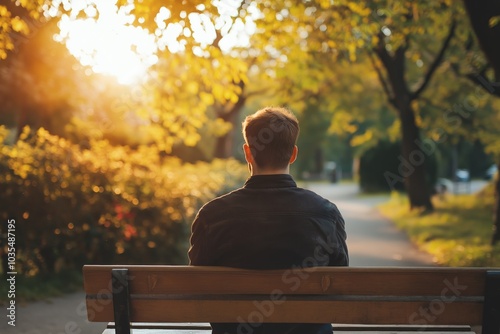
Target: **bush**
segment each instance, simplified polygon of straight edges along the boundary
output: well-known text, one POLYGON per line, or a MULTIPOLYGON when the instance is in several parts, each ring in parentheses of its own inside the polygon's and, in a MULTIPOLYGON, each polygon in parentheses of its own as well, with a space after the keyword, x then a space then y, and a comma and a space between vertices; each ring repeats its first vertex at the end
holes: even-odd
MULTIPOLYGON (((360 160, 359 170, 360 184, 361 189, 366 192, 391 191, 390 186, 385 177, 385 173, 388 172, 398 175, 398 166, 399 162, 398 157, 400 154, 400 143, 392 143, 383 141, 378 143, 378 145, 366 151, 362 156, 360 160)), ((398 190, 404 190, 404 184, 397 182, 394 187, 398 190)))
MULTIPOLYGON (((5 222, 9 219, 16 219, 16 271, 29 276, 65 269, 77 268, 86 263, 106 264, 113 263, 185 263, 188 244, 190 223, 198 209, 204 202, 223 192, 241 185, 247 173, 245 166, 233 160, 206 163, 186 164, 173 157, 164 157, 155 146, 144 146, 134 149, 124 146, 112 146, 106 141, 92 141, 83 147, 73 144, 42 129, 35 132, 26 127, 14 146, 0 145, 0 218, 5 222)), ((4 141, 8 131, 0 126, 0 144, 4 141)), ((6 224, 2 224, 4 237, 6 224)))
MULTIPOLYGON (((390 183, 386 177, 387 173, 392 173, 392 175, 400 175, 398 169, 401 162, 399 159, 401 155, 401 143, 397 142, 393 143, 385 141, 380 141, 377 145, 371 148, 364 153, 361 158, 359 167, 360 185, 361 189, 366 192, 390 191, 393 190, 404 191, 405 187, 403 182, 395 182, 392 189, 390 183)), ((429 189, 433 188, 437 180, 437 160, 435 154, 429 155, 425 155, 426 178, 429 189)))

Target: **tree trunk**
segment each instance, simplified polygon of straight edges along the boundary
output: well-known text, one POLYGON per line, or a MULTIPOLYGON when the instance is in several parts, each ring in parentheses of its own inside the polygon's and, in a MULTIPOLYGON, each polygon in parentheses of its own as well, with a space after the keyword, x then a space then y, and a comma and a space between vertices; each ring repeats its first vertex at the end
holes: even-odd
POLYGON ((431 194, 428 183, 426 179, 426 171, 425 167, 429 152, 424 152, 422 148, 416 143, 421 143, 419 129, 415 121, 415 113, 409 102, 405 105, 401 105, 398 109, 400 117, 402 130, 402 158, 400 158, 399 173, 404 176, 410 204, 410 209, 421 208, 431 211, 433 207, 431 200, 431 194))
POLYGON ((225 134, 221 136, 216 139, 216 144, 214 154, 214 158, 220 158, 225 159, 233 156, 234 140, 236 134, 236 130, 240 128, 238 123, 239 117, 238 117, 245 104, 247 97, 243 93, 245 85, 243 81, 239 84, 242 90, 242 94, 239 96, 238 100, 235 104, 231 106, 229 110, 225 110, 225 106, 221 106, 217 113, 219 118, 223 119, 225 122, 229 122, 232 126, 230 130, 225 134))
POLYGON ((242 108, 232 108, 231 111, 218 116, 226 122, 229 122, 232 126, 228 132, 221 136, 217 137, 215 146, 214 157, 224 159, 231 157, 233 154, 234 140, 238 126, 237 122, 238 118, 239 112, 242 108))
MULTIPOLYGON (((415 113, 411 104, 412 100, 415 99, 414 93, 409 90, 405 78, 405 58, 406 46, 402 46, 393 53, 395 54, 389 54, 383 42, 374 50, 387 72, 387 79, 383 79, 380 69, 376 68, 380 79, 389 101, 397 111, 401 122, 402 144, 402 154, 399 158, 400 163, 398 168, 399 178, 404 179, 408 195, 411 209, 422 208, 430 211, 434 209, 431 200, 431 193, 426 179, 425 166, 426 155, 421 147, 419 129, 415 120, 415 113)), ((429 149, 425 149, 431 154, 429 149)))
POLYGON ((314 159, 314 170, 315 174, 320 175, 323 170, 324 164, 324 158, 323 151, 321 147, 317 147, 315 150, 314 159))
POLYGON ((393 52, 389 52, 385 40, 384 34, 380 32, 377 46, 373 50, 385 69, 387 74, 385 79, 380 67, 372 56, 372 62, 380 81, 389 101, 397 110, 401 121, 402 139, 402 156, 400 160, 399 172, 406 182, 411 208, 424 208, 429 211, 433 209, 429 185, 426 181, 425 165, 426 155, 432 154, 435 149, 434 145, 421 143, 419 136, 419 129, 415 121, 415 113, 412 107, 412 101, 417 99, 427 87, 435 72, 444 59, 444 55, 456 30, 456 21, 452 18, 450 29, 438 52, 428 67, 418 87, 410 91, 405 77, 406 73, 405 63, 407 50, 411 40, 408 35, 404 43, 393 52))
MULTIPOLYGON (((494 222, 493 231, 494 231, 491 243, 494 245, 499 241, 500 241, 500 175, 496 175, 495 188, 495 203, 494 218, 494 222)), ((498 169, 500 172, 500 161, 498 164, 498 169)))
POLYGON ((225 159, 231 157, 234 145, 235 128, 235 124, 232 122, 233 127, 225 134, 219 137, 217 137, 216 142, 214 154, 214 158, 218 158, 225 159))
MULTIPOLYGON (((493 82, 487 79, 481 72, 479 76, 473 76, 472 78, 477 77, 481 77, 482 81, 474 80, 476 84, 486 87, 490 94, 500 97, 500 25, 498 24, 492 27, 490 25, 491 18, 500 15, 500 2, 497 0, 484 0, 480 2, 471 0, 464 0, 465 6, 473 29, 475 33, 481 48, 493 70, 495 77, 493 82)), ((493 227, 494 232, 491 243, 496 244, 500 239, 500 176, 497 176, 495 187, 495 207, 493 227)), ((500 161, 497 166, 500 168, 500 161)))
POLYGON ((496 81, 500 81, 500 45, 499 41, 500 33, 500 25, 490 26, 490 19, 496 16, 500 15, 500 2, 497 0, 484 0, 479 2, 472 0, 464 0, 465 6, 473 29, 478 39, 479 44, 485 55, 488 61, 493 68, 495 75, 496 81))

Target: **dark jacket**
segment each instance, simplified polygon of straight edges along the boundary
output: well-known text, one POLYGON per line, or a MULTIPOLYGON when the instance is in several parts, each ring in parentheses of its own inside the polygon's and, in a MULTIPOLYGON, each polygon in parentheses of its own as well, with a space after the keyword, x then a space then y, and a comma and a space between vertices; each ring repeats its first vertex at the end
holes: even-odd
MULTIPOLYGON (((209 202, 200 209, 192 225, 191 247, 189 251, 190 265, 222 266, 251 269, 285 269, 294 267, 329 266, 348 266, 348 253, 344 220, 334 204, 311 191, 299 188, 289 174, 280 175, 259 175, 250 177, 243 187, 209 202)), ((265 333, 286 333, 309 334, 322 332, 329 325, 301 324, 252 324, 252 334, 265 333)), ((213 334, 238 333, 238 324, 212 324, 213 334)))

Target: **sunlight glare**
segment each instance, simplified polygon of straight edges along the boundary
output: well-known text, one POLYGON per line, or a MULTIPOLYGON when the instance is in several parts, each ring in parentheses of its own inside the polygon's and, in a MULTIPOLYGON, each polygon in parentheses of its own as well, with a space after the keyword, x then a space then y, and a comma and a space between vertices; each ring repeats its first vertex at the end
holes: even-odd
POLYGON ((59 26, 61 31, 57 39, 64 42, 69 50, 83 65, 92 67, 93 72, 114 76, 120 84, 133 84, 145 77, 147 73, 147 69, 158 61, 156 54, 157 50, 154 37, 145 29, 130 25, 133 18, 129 8, 128 12, 120 10, 110 1, 95 1, 95 7, 88 7, 85 12, 89 18, 83 19, 77 18, 75 14, 63 15, 59 26))
MULTIPOLYGON (((178 23, 171 22, 167 23, 170 16, 169 9, 162 7, 155 19, 158 26, 154 34, 158 37, 158 46, 161 51, 166 48, 173 53, 185 51, 185 45, 182 40, 182 36, 192 35, 199 44, 193 50, 197 56, 203 56, 207 46, 211 45, 214 41, 216 37, 216 29, 220 30, 222 35, 219 46, 224 53, 229 53, 236 48, 244 48, 250 46, 250 37, 256 30, 256 26, 255 21, 262 16, 255 4, 250 3, 246 9, 247 15, 245 22, 240 18, 237 18, 239 5, 240 1, 214 0, 213 3, 218 9, 219 15, 215 20, 205 14, 194 12, 187 14, 190 24, 190 30, 178 23)), ((203 11, 205 6, 201 4, 197 6, 198 11, 203 11)))

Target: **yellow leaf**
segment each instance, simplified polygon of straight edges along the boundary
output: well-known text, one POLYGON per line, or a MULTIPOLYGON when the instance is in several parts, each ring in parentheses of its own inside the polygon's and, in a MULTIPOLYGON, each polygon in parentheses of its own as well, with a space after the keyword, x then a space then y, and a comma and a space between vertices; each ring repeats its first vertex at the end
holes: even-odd
POLYGON ((213 96, 216 100, 220 101, 224 101, 224 88, 220 85, 217 84, 213 86, 213 96))
POLYGON ((5 6, 0 6, 0 17, 5 17, 9 15, 6 15, 10 13, 9 12, 5 6))
POLYGON ((25 21, 24 21, 20 18, 16 16, 17 17, 12 18, 11 22, 12 28, 14 31, 19 32, 26 35, 27 34, 29 33, 29 28, 25 21))
POLYGON ((23 141, 27 139, 31 131, 30 127, 29 126, 25 126, 22 130, 22 131, 19 137, 19 140, 23 141))
POLYGON ((351 145, 355 147, 363 144, 369 141, 373 138, 373 133, 371 130, 367 130, 364 134, 359 135, 352 138, 351 143, 351 145))
POLYGON ((494 16, 490 18, 489 23, 489 27, 492 28, 499 24, 500 22, 500 16, 494 16))
POLYGON ((197 133, 192 133, 190 134, 184 138, 184 142, 186 146, 194 147, 198 142, 201 138, 199 134, 197 133))
POLYGON ((198 84, 196 82, 192 81, 186 85, 186 90, 190 93, 194 95, 196 95, 198 92, 198 84))
POLYGON ((320 3, 320 5, 322 9, 326 9, 330 8, 333 4, 333 1, 329 0, 321 0, 320 3))

